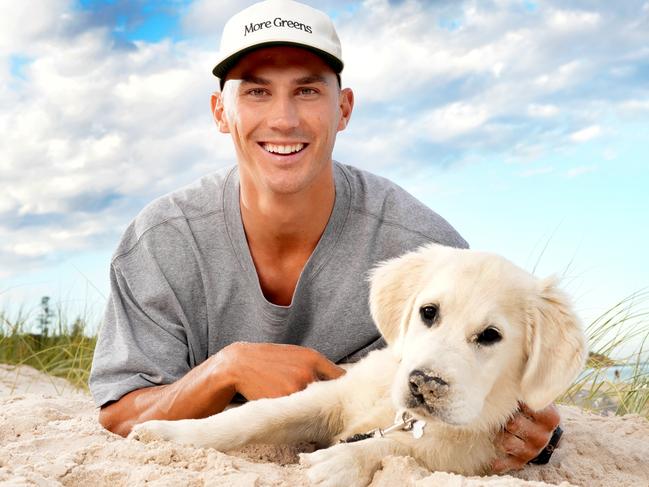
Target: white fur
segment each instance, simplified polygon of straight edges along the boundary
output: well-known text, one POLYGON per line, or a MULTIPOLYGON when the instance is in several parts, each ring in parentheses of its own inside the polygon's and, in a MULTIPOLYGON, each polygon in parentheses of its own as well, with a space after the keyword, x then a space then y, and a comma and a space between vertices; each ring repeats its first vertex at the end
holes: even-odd
POLYGON ((251 443, 286 443, 308 441, 331 447, 300 456, 312 483, 322 486, 344 486, 367 485, 385 455, 411 455, 432 470, 444 470, 468 475, 484 473, 497 453, 492 441, 522 400, 535 410, 549 405, 572 382, 583 366, 586 350, 583 331, 553 279, 539 280, 497 255, 430 245, 385 263, 373 271, 371 278, 370 306, 374 320, 388 343, 388 348, 371 353, 337 380, 313 383, 304 390, 282 398, 257 400, 202 420, 150 421, 136 426, 130 436, 145 441, 160 438, 227 451, 251 443), (354 443, 334 444, 340 439, 392 424, 397 410, 404 408, 427 423, 424 436, 416 441, 409 432, 399 431, 382 438, 373 438, 354 443), (425 404, 414 404, 409 387, 409 373, 416 369, 427 370, 449 384, 443 395, 425 398, 425 404), (476 344, 476 336, 489 325, 499 329, 503 340, 488 346, 476 344), (433 303, 439 306, 440 320, 428 328, 421 319, 419 308, 433 303))

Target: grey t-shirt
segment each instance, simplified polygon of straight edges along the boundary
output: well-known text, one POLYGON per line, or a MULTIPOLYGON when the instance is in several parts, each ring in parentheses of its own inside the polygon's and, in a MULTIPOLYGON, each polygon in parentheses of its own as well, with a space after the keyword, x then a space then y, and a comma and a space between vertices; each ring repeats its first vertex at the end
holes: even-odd
POLYGON ((349 166, 334 163, 336 197, 332 214, 321 238, 301 273, 290 307, 269 303, 263 295, 248 247, 240 215, 238 168, 233 166, 207 176, 193 184, 156 200, 145 208, 127 228, 112 260, 110 272, 111 291, 95 351, 89 386, 97 406, 117 400, 130 391, 149 386, 171 383, 224 347, 236 341, 288 343, 314 348, 336 363, 355 360, 384 344, 369 315, 367 271, 383 260, 391 258, 430 242, 459 247, 468 245, 448 223, 401 188, 385 179, 349 166))

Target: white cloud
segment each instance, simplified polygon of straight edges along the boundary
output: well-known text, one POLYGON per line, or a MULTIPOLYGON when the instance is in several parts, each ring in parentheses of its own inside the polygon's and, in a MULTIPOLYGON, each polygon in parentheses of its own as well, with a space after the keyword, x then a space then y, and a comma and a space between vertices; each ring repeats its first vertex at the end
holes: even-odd
POLYGON ((570 139, 574 142, 581 143, 586 142, 598 137, 602 134, 602 128, 598 125, 593 125, 575 132, 570 135, 570 139))
POLYGON ((455 37, 449 37, 447 30, 435 27, 435 11, 428 12, 416 2, 407 2, 393 7, 385 0, 375 0, 365 3, 361 11, 339 20, 339 29, 346 66, 343 76, 346 82, 364 96, 364 100, 372 102, 403 97, 419 96, 422 89, 438 89, 448 82, 463 76, 488 74, 497 78, 502 76, 509 68, 517 63, 516 56, 522 44, 526 43, 525 32, 518 29, 493 34, 489 23, 499 24, 503 20, 486 10, 475 16, 471 7, 465 10, 465 28, 455 37), (486 39, 470 29, 483 26, 488 31, 486 39))
POLYGON ((559 10, 555 10, 549 17, 549 24, 554 28, 562 30, 571 31, 596 28, 601 23, 601 16, 595 12, 559 10))
POLYGON ((41 0, 19 1, 3 0, 1 5, 2 11, 0 18, 0 54, 17 52, 30 53, 34 47, 35 43, 48 42, 52 37, 56 37, 69 18, 67 11, 72 3, 70 0, 41 0))
POLYGON ((620 104, 620 107, 622 110, 634 112, 645 112, 645 111, 649 112, 649 99, 639 99, 635 100, 628 100, 620 104))
POLYGON ((549 105, 537 104, 533 103, 528 106, 527 113, 533 117, 547 118, 556 116, 560 110, 557 106, 553 105, 549 105))
POLYGON ((24 242, 18 243, 10 247, 8 250, 12 251, 16 256, 21 257, 43 257, 54 250, 55 250, 52 246, 42 242, 37 242, 32 241, 28 242, 24 242))
POLYGON ((585 69, 584 62, 580 60, 576 60, 559 66, 550 73, 544 73, 536 77, 534 81, 537 86, 544 92, 552 92, 567 88, 576 84, 584 78, 586 74, 585 69))
POLYGON ((431 140, 439 142, 461 135, 479 128, 488 120, 489 114, 488 109, 484 106, 468 103, 452 103, 432 111, 424 115, 418 123, 420 130, 424 131, 425 136, 431 140))

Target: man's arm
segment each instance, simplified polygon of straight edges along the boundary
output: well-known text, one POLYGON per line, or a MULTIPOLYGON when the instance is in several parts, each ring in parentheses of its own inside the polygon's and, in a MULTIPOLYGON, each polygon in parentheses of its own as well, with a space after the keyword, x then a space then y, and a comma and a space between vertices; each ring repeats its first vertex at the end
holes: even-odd
POLYGON ((260 344, 239 342, 228 346, 193 369, 175 383, 134 390, 117 401, 102 407, 99 416, 100 423, 107 429, 122 436, 127 436, 135 424, 154 419, 174 420, 206 417, 222 411, 230 402, 235 394, 239 393, 249 400, 287 395, 303 389, 312 381, 334 379, 343 375, 345 371, 314 350, 294 345, 260 344))

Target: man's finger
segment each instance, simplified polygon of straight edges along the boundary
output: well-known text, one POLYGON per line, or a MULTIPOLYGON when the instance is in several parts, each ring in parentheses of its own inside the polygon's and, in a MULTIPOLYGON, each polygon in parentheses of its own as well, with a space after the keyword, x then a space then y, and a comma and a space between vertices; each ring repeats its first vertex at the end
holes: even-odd
POLYGON ((506 431, 501 431, 495 439, 494 443, 501 452, 509 455, 512 448, 512 443, 516 440, 521 443, 524 441, 510 433, 506 431))
MULTIPOLYGON (((505 431, 519 438, 529 445, 532 450, 540 451, 548 442, 554 429, 549 429, 547 423, 540 423, 522 414, 518 413, 509 421, 505 427, 505 431)), ((537 455, 533 455, 531 458, 537 455)))
POLYGON ((527 442, 512 434, 507 432, 503 432, 499 444, 500 449, 505 453, 524 463, 530 459, 534 458, 538 453, 539 449, 534 445, 529 442, 527 442))
POLYGON ((509 420, 505 427, 505 431, 506 431, 518 437, 523 440, 528 440, 536 426, 532 420, 522 414, 518 413, 509 420))

